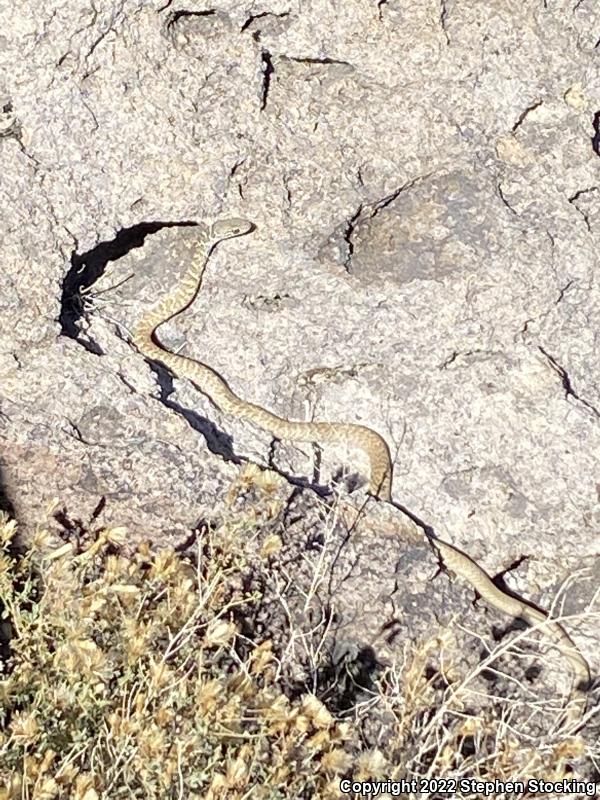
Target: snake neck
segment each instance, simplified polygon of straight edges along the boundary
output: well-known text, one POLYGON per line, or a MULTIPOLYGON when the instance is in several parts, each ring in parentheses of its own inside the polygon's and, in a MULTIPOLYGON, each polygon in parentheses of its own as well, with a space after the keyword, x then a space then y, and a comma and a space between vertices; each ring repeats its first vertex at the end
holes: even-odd
POLYGON ((157 344, 154 335, 158 327, 186 310, 194 301, 200 289, 202 279, 212 246, 203 242, 197 249, 175 292, 168 295, 148 312, 142 316, 134 328, 133 335, 134 339, 143 340, 149 343, 157 344))

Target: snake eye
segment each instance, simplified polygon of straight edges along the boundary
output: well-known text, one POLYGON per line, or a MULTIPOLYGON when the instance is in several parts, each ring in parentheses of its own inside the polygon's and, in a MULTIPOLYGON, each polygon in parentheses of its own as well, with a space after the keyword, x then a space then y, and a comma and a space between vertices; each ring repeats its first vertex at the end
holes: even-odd
POLYGON ((242 235, 251 231, 253 227, 250 223, 243 219, 237 218, 232 218, 215 221, 212 226, 212 235, 216 240, 225 239, 242 235))

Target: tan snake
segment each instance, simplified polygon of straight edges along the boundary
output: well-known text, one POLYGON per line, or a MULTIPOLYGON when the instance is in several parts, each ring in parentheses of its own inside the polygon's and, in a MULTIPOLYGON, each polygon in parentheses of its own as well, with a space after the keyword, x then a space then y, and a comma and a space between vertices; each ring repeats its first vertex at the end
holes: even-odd
MULTIPOLYGON (((144 356, 161 362, 181 377, 188 378, 222 411, 235 417, 248 420, 281 439, 315 443, 326 442, 350 445, 365 452, 370 460, 369 493, 382 501, 391 503, 392 463, 388 445, 377 432, 363 425, 344 423, 290 421, 237 396, 215 370, 194 359, 173 353, 161 346, 155 335, 156 328, 189 307, 199 292, 203 274, 211 251, 219 241, 247 234, 253 229, 252 224, 242 219, 228 219, 215 222, 212 226, 201 224, 194 227, 195 251, 188 268, 176 289, 140 318, 133 330, 132 340, 144 356)), ((572 718, 581 714, 585 708, 585 690, 590 682, 590 671, 587 663, 563 627, 533 606, 500 590, 482 568, 456 547, 430 535, 428 540, 437 550, 445 566, 470 583, 486 603, 506 614, 523 619, 530 624, 541 628, 569 661, 574 673, 575 687, 571 697, 573 709, 567 714, 572 718)))

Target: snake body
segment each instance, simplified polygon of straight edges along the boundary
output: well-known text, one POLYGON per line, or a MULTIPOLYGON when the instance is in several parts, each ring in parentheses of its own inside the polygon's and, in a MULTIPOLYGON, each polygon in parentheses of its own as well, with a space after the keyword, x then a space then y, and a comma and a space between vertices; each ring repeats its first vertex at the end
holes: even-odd
POLYGON ((502 612, 513 617, 522 619, 533 627, 538 628, 552 640, 558 649, 570 664, 573 676, 573 686, 570 697, 571 702, 565 716, 565 722, 573 722, 578 720, 585 710, 587 699, 587 690, 591 682, 591 677, 589 665, 567 632, 561 624, 549 618, 547 614, 526 602, 499 589, 485 571, 472 559, 456 547, 437 538, 430 538, 430 543, 439 553, 445 567, 465 580, 476 590, 484 602, 502 612))
POLYGON ((210 367, 195 360, 168 351, 157 343, 154 333, 157 327, 183 311, 192 303, 199 291, 204 271, 211 251, 219 241, 246 234, 252 230, 252 224, 242 219, 219 220, 210 227, 202 224, 195 227, 194 232, 197 238, 197 248, 188 268, 176 290, 167 296, 139 320, 133 331, 133 339, 137 347, 146 357, 160 361, 179 375, 189 379, 198 386, 220 410, 235 417, 248 420, 271 433, 277 438, 291 441, 340 443, 360 449, 368 455, 370 462, 369 493, 387 500, 391 499, 391 455, 386 441, 374 429, 358 424, 290 421, 237 396, 222 377, 210 367))
MULTIPOLYGON (((162 347, 155 334, 157 328, 189 307, 199 292, 203 274, 211 252, 219 241, 248 234, 254 226, 246 220, 234 218, 215 222, 212 226, 200 224, 193 229, 196 242, 194 254, 178 286, 141 317, 133 329, 132 340, 144 357, 161 362, 179 376, 190 380, 222 411, 235 417, 248 420, 271 433, 276 438, 299 442, 340 443, 362 450, 369 457, 370 471, 369 493, 383 502, 391 502, 392 462, 388 445, 380 434, 363 424, 291 421, 243 399, 234 393, 224 379, 212 368, 194 359, 174 353, 162 347)), ((579 715, 585 707, 585 689, 590 681, 589 666, 563 627, 533 606, 500 590, 483 569, 458 548, 437 538, 428 537, 447 568, 468 582, 487 604, 506 614, 523 619, 530 624, 541 628, 552 640, 570 663, 574 674, 575 686, 572 696, 579 715)))

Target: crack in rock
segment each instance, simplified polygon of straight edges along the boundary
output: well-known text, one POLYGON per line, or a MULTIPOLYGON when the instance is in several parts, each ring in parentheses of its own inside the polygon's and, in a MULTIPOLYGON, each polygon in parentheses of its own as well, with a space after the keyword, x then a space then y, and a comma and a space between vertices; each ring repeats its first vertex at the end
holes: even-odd
POLYGON ((441 27, 445 37, 447 45, 451 45, 451 41, 448 32, 447 25, 448 15, 448 11, 446 3, 446 0, 440 0, 440 16, 439 16, 441 27))
POLYGON ((526 118, 529 114, 531 112, 543 104, 543 100, 539 99, 526 107, 512 127, 511 132, 514 133, 522 124, 526 118))
POLYGON ((402 185, 396 190, 389 195, 374 203, 368 205, 373 205, 373 210, 370 216, 372 218, 376 217, 380 211, 386 208, 392 203, 404 192, 430 177, 434 173, 429 173, 417 177, 409 181, 402 185))
MULTIPOLYGON (((600 110, 595 115, 593 121, 594 135, 591 140, 593 149, 596 154, 600 157, 600 110)), ((596 46, 596 47, 600 47, 600 38, 596 46)))
POLYGON ((497 187, 497 192, 502 202, 513 215, 519 216, 517 212, 510 204, 506 198, 503 191, 500 183, 498 183, 496 189, 497 187))
POLYGON ((329 57, 323 57, 319 58, 313 57, 297 57, 287 56, 286 60, 297 63, 313 64, 320 65, 342 65, 354 68, 350 62, 329 57))
POLYGON ((561 379, 562 384, 565 391, 565 398, 571 397, 589 410, 598 418, 600 418, 600 412, 594 406, 579 395, 574 389, 569 375, 565 368, 550 354, 539 344, 538 349, 545 357, 554 371, 558 374, 561 379))
POLYGON ((576 202, 580 197, 586 194, 598 191, 598 187, 593 186, 589 188, 580 190, 570 197, 568 198, 568 202, 574 206, 577 211, 583 218, 587 228, 590 233, 592 230, 591 224, 587 214, 576 202))
MULTIPOLYGON (((229 174, 227 178, 227 182, 226 195, 230 189, 231 183, 240 168, 245 164, 247 160, 247 156, 243 156, 238 158, 232 168, 230 168, 229 174)), ((241 181, 237 180, 237 190, 240 197, 244 199, 243 189, 243 185, 245 185, 245 181, 241 181)))
POLYGON ((225 433, 207 418, 190 409, 184 407, 170 398, 175 390, 171 371, 157 361, 150 359, 145 359, 150 368, 156 376, 160 392, 159 396, 152 398, 167 408, 182 417, 190 427, 202 435, 210 452, 223 458, 224 461, 240 465, 244 461, 233 451, 233 440, 231 435, 225 433))
POLYGON ((378 0, 377 4, 379 21, 383 21, 383 7, 388 4, 388 0, 378 0))
POLYGON ((555 306, 561 303, 566 293, 572 285, 576 283, 575 279, 570 279, 565 286, 560 289, 558 297, 555 302, 555 306))
MULTIPOLYGON (((257 20, 269 17, 273 17, 281 19, 289 16, 289 11, 279 13, 267 11, 254 14, 250 14, 241 27, 240 31, 244 32, 250 28, 257 20)), ((254 38, 258 41, 262 32, 258 28, 253 34, 254 38)))
POLYGON ((170 14, 166 24, 166 27, 169 31, 180 19, 188 17, 206 17, 213 16, 217 13, 213 8, 208 10, 199 11, 183 10, 176 11, 170 14))
POLYGON ((59 322, 61 327, 60 334, 74 340, 94 355, 105 355, 98 344, 81 331, 79 321, 88 314, 90 302, 85 296, 87 291, 104 273, 108 263, 119 259, 133 249, 143 246, 146 236, 167 227, 185 226, 195 224, 191 222, 144 222, 130 227, 121 229, 112 240, 102 242, 83 254, 72 252, 71 265, 63 279, 60 305, 59 322))
POLYGON ((85 438, 77 424, 67 416, 66 421, 70 427, 70 429, 62 428, 62 431, 67 435, 84 445, 90 447, 105 447, 104 445, 98 442, 92 442, 85 438))
POLYGON ((344 268, 349 272, 351 271, 351 266, 354 249, 353 234, 365 210, 370 209, 369 219, 373 219, 384 209, 390 205, 404 192, 430 177, 435 173, 431 172, 417 177, 403 184, 397 189, 390 194, 378 200, 366 203, 361 203, 353 216, 348 219, 343 234, 343 238, 347 245, 347 253, 343 263, 344 268))
POLYGON ((262 84, 260 110, 263 111, 266 109, 269 91, 270 90, 271 78, 275 71, 273 64, 271 52, 264 48, 261 51, 261 60, 263 76, 262 84))
POLYGON ((494 584, 503 591, 514 597, 518 597, 506 582, 505 577, 510 573, 516 570, 525 562, 529 560, 532 557, 528 555, 521 555, 516 558, 506 567, 494 575, 490 576, 494 584))
POLYGON ((346 271, 351 272, 351 264, 354 251, 353 235, 363 210, 363 206, 361 203, 356 212, 348 221, 343 233, 343 238, 347 245, 347 253, 344 262, 344 267, 346 271))

